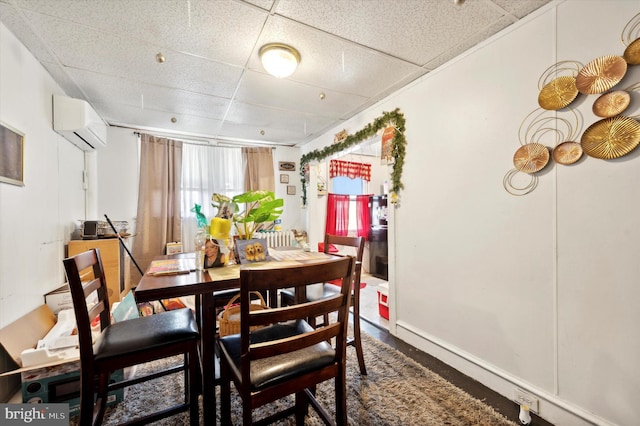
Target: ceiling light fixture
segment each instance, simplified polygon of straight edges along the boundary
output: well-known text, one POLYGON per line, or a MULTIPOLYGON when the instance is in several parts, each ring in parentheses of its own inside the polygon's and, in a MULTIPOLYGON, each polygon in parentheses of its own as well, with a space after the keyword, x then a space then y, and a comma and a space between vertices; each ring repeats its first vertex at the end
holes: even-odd
POLYGON ((290 76, 296 69, 301 59, 299 52, 294 48, 285 44, 277 43, 270 43, 261 47, 259 51, 259 55, 264 68, 270 74, 278 78, 284 78, 290 76))

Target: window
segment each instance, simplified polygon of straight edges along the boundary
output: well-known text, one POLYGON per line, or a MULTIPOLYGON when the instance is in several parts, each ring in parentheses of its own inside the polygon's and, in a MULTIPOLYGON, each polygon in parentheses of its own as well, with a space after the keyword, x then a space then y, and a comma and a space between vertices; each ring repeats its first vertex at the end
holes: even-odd
POLYGON ((241 148, 214 147, 205 145, 188 144, 183 144, 181 202, 182 232, 182 239, 185 250, 189 251, 190 246, 197 229, 197 221, 195 213, 191 211, 195 204, 200 204, 202 213, 210 220, 217 213, 211 205, 211 197, 213 193, 220 193, 230 197, 243 192, 244 184, 244 174, 242 154, 241 148))
POLYGON ((367 182, 360 178, 356 178, 352 179, 344 176, 337 176, 332 179, 332 192, 336 194, 341 194, 352 195, 349 205, 348 235, 357 235, 357 224, 356 201, 355 195, 361 195, 366 193, 366 189, 365 186, 367 182))

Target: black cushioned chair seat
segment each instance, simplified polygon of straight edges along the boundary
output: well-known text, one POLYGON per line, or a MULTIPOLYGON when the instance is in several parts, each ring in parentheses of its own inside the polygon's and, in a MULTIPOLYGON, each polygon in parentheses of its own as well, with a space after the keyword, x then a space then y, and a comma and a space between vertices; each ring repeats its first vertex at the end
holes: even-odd
MULTIPOLYGON (((251 363, 251 376, 252 380, 251 387, 255 390, 294 378, 298 375, 318 369, 331 364, 335 359, 335 350, 326 342, 322 342, 311 347, 285 354, 259 360, 251 363)), ((285 338, 314 330, 307 322, 298 320, 294 322, 265 327, 252 332, 251 337, 252 344, 280 338, 285 338)), ((240 371, 241 361, 240 334, 221 337, 220 342, 233 360, 232 367, 237 375, 241 376, 240 371)))
POLYGON ((113 323, 103 331, 94 344, 94 353, 96 361, 131 353, 137 350, 148 351, 154 347, 158 347, 173 343, 178 343, 198 338, 199 334, 197 324, 194 317, 188 308, 184 308, 139 318, 135 320, 113 323))

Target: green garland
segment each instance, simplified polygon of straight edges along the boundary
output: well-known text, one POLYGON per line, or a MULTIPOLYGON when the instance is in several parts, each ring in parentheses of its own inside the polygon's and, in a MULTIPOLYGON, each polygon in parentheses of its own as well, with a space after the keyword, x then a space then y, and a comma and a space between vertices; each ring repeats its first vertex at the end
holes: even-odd
POLYGON ((402 171, 406 152, 405 125, 404 116, 397 107, 394 111, 386 112, 358 132, 347 136, 343 141, 327 146, 320 150, 314 150, 302 156, 300 162, 300 171, 302 187, 302 203, 306 206, 306 184, 307 184, 305 172, 306 166, 312 161, 319 161, 338 153, 348 148, 356 145, 372 137, 385 128, 392 124, 396 129, 392 142, 392 155, 394 159, 393 169, 391 175, 391 202, 394 204, 398 203, 398 195, 400 191, 404 186, 401 180, 402 171))

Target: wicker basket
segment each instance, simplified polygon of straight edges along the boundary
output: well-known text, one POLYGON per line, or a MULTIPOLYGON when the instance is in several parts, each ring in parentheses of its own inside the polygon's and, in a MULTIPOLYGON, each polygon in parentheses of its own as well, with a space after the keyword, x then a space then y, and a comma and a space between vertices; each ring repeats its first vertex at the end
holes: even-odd
MULTIPOLYGON (((221 337, 233 334, 240 334, 240 305, 236 303, 240 295, 236 295, 229 301, 222 312, 218 315, 219 325, 219 336, 221 337)), ((257 297, 261 304, 252 303, 250 306, 250 311, 261 310, 268 309, 268 308, 262 295, 258 292, 251 292, 257 297)), ((252 327, 253 330, 258 327, 252 327)))

